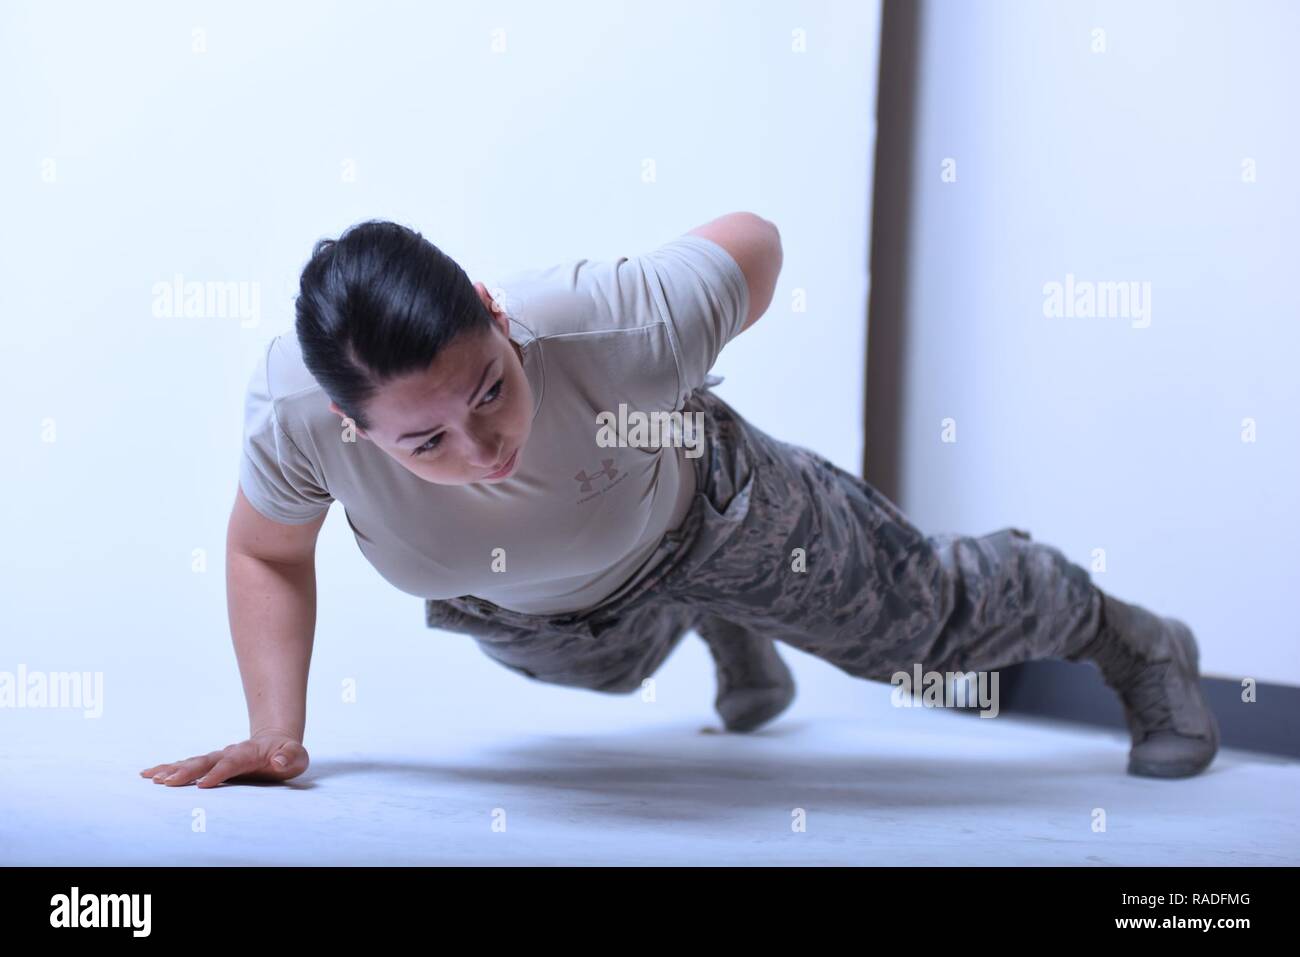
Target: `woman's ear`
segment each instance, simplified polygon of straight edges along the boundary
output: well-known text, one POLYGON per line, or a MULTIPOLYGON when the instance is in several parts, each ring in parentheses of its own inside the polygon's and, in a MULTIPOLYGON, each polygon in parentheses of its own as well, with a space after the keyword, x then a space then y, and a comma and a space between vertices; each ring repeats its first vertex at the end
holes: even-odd
POLYGON ((496 302, 484 284, 480 281, 475 281, 473 285, 480 298, 496 323, 507 336, 509 335, 509 318, 500 304, 496 302))
MULTIPOLYGON (((341 419, 349 419, 344 412, 335 402, 331 401, 329 405, 330 410, 340 416, 341 419)), ((358 435, 364 438, 368 438, 365 431, 358 426, 353 422, 352 427, 358 435)))

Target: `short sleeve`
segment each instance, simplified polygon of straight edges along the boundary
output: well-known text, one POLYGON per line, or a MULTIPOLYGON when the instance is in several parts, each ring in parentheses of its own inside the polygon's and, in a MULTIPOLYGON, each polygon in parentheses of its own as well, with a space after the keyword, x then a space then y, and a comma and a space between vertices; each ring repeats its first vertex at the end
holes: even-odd
POLYGON ((719 243, 690 233, 679 237, 645 254, 620 262, 620 287, 630 286, 633 299, 640 299, 642 283, 651 306, 668 327, 678 371, 678 406, 697 388, 702 385, 725 344, 739 334, 749 310, 749 290, 745 275, 733 257, 719 243))
POLYGON ((324 486, 313 463, 304 455, 288 433, 281 428, 269 390, 265 354, 249 380, 245 399, 243 436, 239 477, 239 484, 246 498, 264 516, 285 524, 303 524, 318 517, 329 508, 333 498, 324 486))
POLYGON ((543 338, 616 332, 643 332, 662 325, 664 334, 627 339, 643 364, 642 375, 663 379, 665 400, 674 399, 678 410, 693 391, 708 382, 708 374, 725 344, 738 334, 750 309, 748 282, 738 263, 720 244, 698 235, 684 234, 640 255, 610 258, 566 260, 541 269, 516 272, 495 283, 499 304, 534 334, 543 338))

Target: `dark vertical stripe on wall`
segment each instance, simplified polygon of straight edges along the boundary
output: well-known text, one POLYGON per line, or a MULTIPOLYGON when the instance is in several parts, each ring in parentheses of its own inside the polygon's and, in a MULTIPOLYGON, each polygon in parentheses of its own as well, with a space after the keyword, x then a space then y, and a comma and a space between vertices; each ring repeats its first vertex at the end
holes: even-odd
POLYGON ((890 499, 897 501, 901 477, 900 448, 907 286, 907 252, 910 230, 914 127, 917 107, 919 0, 882 0, 875 158, 870 243, 870 276, 864 421, 865 431, 862 476, 890 499))
MULTIPOLYGON (((900 499, 902 471, 901 442, 908 303, 907 259, 911 232, 914 149, 920 74, 919 52, 925 0, 882 0, 874 179, 871 218, 864 453, 862 476, 906 511, 908 503, 900 499)), ((1093 666, 1057 660, 1025 662, 1000 671, 1000 713, 1043 717, 1117 729, 1127 729, 1121 703, 1093 666)), ((1221 727, 1221 746, 1295 758, 1300 757, 1300 687, 1259 684, 1256 702, 1242 702, 1240 679, 1202 676, 1202 687, 1221 727)))

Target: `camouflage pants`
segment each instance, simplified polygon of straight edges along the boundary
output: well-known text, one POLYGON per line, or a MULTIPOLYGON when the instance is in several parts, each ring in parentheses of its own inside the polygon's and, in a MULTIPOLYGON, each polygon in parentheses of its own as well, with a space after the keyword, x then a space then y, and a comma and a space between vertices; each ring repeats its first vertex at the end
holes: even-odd
POLYGON ((704 412, 706 453, 695 459, 698 489, 686 517, 658 546, 665 556, 645 580, 590 609, 545 617, 514 611, 473 596, 425 601, 427 626, 472 636, 488 656, 518 673, 546 682, 616 693, 631 692, 656 671, 687 632, 742 631, 788 643, 860 678, 888 682, 895 672, 994 670, 1027 660, 1065 656, 1093 638, 1100 624, 1101 598, 1086 570, 1018 528, 1005 528, 982 536, 924 535, 878 490, 809 449, 777 440, 748 422, 706 386, 691 395, 685 410, 704 412))

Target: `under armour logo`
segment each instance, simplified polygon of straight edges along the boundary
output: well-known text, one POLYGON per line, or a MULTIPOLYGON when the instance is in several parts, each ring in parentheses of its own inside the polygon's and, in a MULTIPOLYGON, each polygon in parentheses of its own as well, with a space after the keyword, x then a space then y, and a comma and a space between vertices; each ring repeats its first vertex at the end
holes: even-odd
POLYGON ((591 491, 592 485, 592 481, 600 475, 604 475, 612 479, 618 474, 618 470, 614 466, 614 459, 602 459, 602 469, 591 475, 587 474, 585 469, 575 474, 574 478, 581 483, 581 492, 587 492, 591 491))

